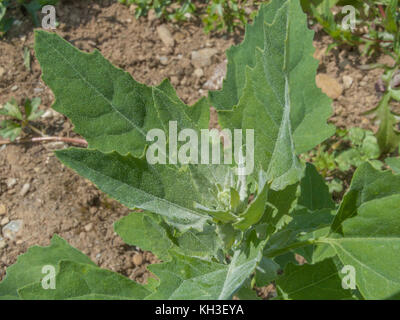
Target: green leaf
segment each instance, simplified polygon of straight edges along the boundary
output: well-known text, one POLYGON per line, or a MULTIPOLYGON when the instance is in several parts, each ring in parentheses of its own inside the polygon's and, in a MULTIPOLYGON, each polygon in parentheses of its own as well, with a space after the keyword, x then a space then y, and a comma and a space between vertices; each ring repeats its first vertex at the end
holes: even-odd
POLYGON ((400 174, 400 159, 399 157, 395 158, 394 157, 392 158, 388 158, 385 160, 386 164, 390 166, 390 167, 396 174, 400 174))
POLYGON ((219 112, 219 120, 223 128, 255 129, 255 163, 260 165, 267 173, 269 179, 274 180, 273 189, 281 189, 298 181, 302 170, 295 155, 310 149, 333 134, 333 127, 325 123, 331 113, 330 100, 316 87, 315 78, 317 63, 312 56, 314 50, 312 46, 313 32, 307 28, 306 16, 302 13, 298 1, 273 1, 268 5, 263 5, 253 25, 247 27, 247 36, 242 44, 228 51, 228 72, 222 91, 210 93, 210 100, 219 112))
POLYGON ((267 198, 268 198, 268 186, 267 182, 264 177, 260 174, 259 192, 251 203, 244 212, 239 215, 239 220, 233 224, 235 228, 237 228, 243 231, 247 230, 251 226, 259 222, 263 215, 265 211, 267 198))
POLYGON ((343 221, 356 215, 357 210, 362 203, 376 199, 383 198, 391 195, 400 193, 400 177, 394 175, 388 171, 384 172, 374 169, 369 163, 365 163, 356 170, 349 189, 345 195, 339 208, 331 227, 332 232, 341 233, 341 225, 343 221))
POLYGON ((17 103, 14 99, 12 99, 6 103, 3 108, 7 113, 5 114, 7 115, 18 120, 23 120, 21 112, 17 103))
POLYGON ((261 251, 266 242, 255 239, 254 232, 249 238, 242 249, 235 251, 231 261, 228 265, 219 263, 211 262, 195 258, 184 256, 177 253, 172 253, 172 260, 162 264, 154 264, 149 266, 150 271, 154 273, 160 280, 160 285, 155 293, 147 297, 149 299, 167 299, 172 300, 183 299, 187 300, 200 299, 230 299, 234 293, 238 290, 251 274, 261 259, 261 251))
POLYGON ((355 268, 356 272, 356 283, 359 290, 366 299, 386 299, 400 292, 400 257, 399 253, 400 243, 400 194, 394 194, 379 198, 375 198, 365 202, 359 206, 356 216, 343 222, 343 237, 330 237, 326 239, 320 239, 320 243, 325 243, 333 248, 344 265, 349 265, 355 268))
POLYGON ((99 268, 100 267, 69 261, 61 261, 59 265, 59 270, 57 273, 55 281, 56 285, 55 289, 50 289, 44 290, 41 283, 37 283, 21 288, 18 292, 22 299, 35 300, 110 300, 133 299, 141 300, 151 293, 142 286, 131 280, 123 276, 113 272, 99 268))
POLYGON ((169 238, 165 229, 159 225, 161 219, 153 214, 146 212, 134 212, 116 222, 114 225, 115 232, 128 244, 137 246, 146 251, 152 251, 159 259, 169 259, 168 251, 175 245, 173 243, 169 238))
POLYGON ((222 246, 220 238, 218 238, 215 225, 205 225, 203 231, 190 230, 175 238, 177 242, 179 252, 181 252, 187 256, 196 257, 209 260, 213 257, 217 257, 218 251, 222 246))
POLYGON ((393 128, 397 123, 395 118, 390 109, 390 103, 392 92, 388 92, 382 99, 377 108, 377 115, 380 121, 379 130, 378 128, 377 136, 378 142, 382 153, 389 153, 395 150, 399 146, 400 140, 400 134, 393 128))
POLYGON ((84 137, 89 142, 89 147, 104 152, 115 151, 123 155, 130 153, 136 157, 141 157, 147 145, 146 136, 149 130, 155 128, 165 129, 167 135, 170 121, 177 121, 177 132, 185 128, 200 129, 207 129, 209 121, 209 107, 203 98, 194 107, 187 107, 178 97, 168 81, 164 81, 157 87, 149 87, 137 82, 126 72, 113 66, 97 50, 90 54, 84 53, 75 48, 56 34, 36 30, 35 35, 35 51, 43 72, 42 78, 55 94, 56 100, 53 106, 55 110, 69 117, 75 126, 75 131, 84 137))
POLYGON ((41 115, 45 112, 43 111, 38 111, 38 107, 39 107, 41 103, 41 99, 37 97, 30 100, 28 99, 25 103, 25 115, 29 121, 33 121, 41 117, 41 115))
POLYGON ((95 150, 71 149, 67 150, 60 150, 56 154, 61 161, 96 184, 101 190, 131 209, 139 208, 165 216, 171 224, 182 230, 193 228, 201 230, 205 222, 209 217, 199 211, 195 210, 195 202, 201 203, 207 200, 212 201, 215 193, 207 193, 205 184, 208 180, 201 176, 199 171, 199 180, 203 182, 204 189, 202 193, 197 192, 196 181, 192 180, 188 166, 185 170, 165 165, 150 165, 147 161, 129 156, 122 156, 116 153, 105 154, 95 150))
POLYGON ((276 299, 323 300, 334 300, 351 299, 352 297, 351 291, 342 289, 342 282, 335 264, 332 259, 327 259, 317 264, 311 265, 306 264, 301 266, 297 266, 293 264, 289 264, 285 269, 283 275, 277 279, 276 283, 279 294, 276 299))
POLYGON ((266 257, 263 257, 260 262, 256 269, 255 278, 256 282, 254 283, 259 287, 261 287, 267 285, 278 277, 278 271, 280 268, 279 264, 278 264, 274 261, 273 260, 266 257))
POLYGON ((304 208, 295 210, 291 213, 291 220, 287 225, 277 232, 272 235, 265 248, 264 255, 271 258, 286 253, 289 249, 302 255, 310 262, 316 262, 320 260, 321 256, 325 256, 326 252, 325 248, 322 253, 315 245, 306 246, 303 243, 300 247, 296 244, 306 241, 309 241, 327 234, 334 217, 332 214, 330 209, 321 209, 312 212, 304 208))
POLYGON ((7 271, 6 276, 0 284, 0 299, 3 297, 12 297, 17 300, 18 296, 17 291, 18 289, 28 285, 40 282, 44 275, 42 272, 42 268, 47 265, 55 266, 54 267, 57 271, 59 261, 64 260, 70 260, 78 263, 82 263, 88 265, 94 265, 94 263, 86 256, 71 246, 63 239, 56 235, 53 235, 50 246, 44 247, 35 246, 30 248, 26 253, 19 256, 16 263, 8 268, 7 271))
POLYGON ((300 184, 301 194, 298 200, 298 205, 303 206, 312 211, 321 209, 330 208, 335 208, 335 205, 333 201, 329 192, 329 189, 324 180, 313 165, 307 162, 306 167, 305 174, 300 184))
POLYGON ((21 125, 10 120, 4 120, 0 122, 0 136, 7 139, 8 138, 12 141, 19 137, 22 132, 22 130, 21 125))

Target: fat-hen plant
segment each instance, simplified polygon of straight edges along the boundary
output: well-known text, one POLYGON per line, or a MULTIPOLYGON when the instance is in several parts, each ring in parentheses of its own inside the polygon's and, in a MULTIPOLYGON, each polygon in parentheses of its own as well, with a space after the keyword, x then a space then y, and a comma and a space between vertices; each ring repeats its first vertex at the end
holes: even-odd
POLYGON ((244 42, 228 51, 228 70, 223 89, 189 107, 181 102, 167 80, 152 88, 136 82, 128 73, 114 67, 96 51, 90 54, 81 52, 55 34, 42 31, 36 31, 35 50, 43 72, 43 79, 55 93, 54 109, 68 116, 74 124, 76 131, 88 140, 89 149, 72 148, 55 152, 57 157, 65 164, 94 183, 103 191, 131 209, 139 209, 115 223, 115 230, 126 243, 154 253, 163 262, 147 267, 156 276, 144 286, 111 271, 99 268, 87 257, 55 234, 49 247, 32 247, 11 266, 0 286, 0 297, 7 299, 205 299, 256 298, 253 286, 263 286, 275 281, 278 299, 385 299, 398 297, 400 290, 400 211, 400 177, 389 171, 378 171, 367 163, 359 165, 351 185, 340 206, 333 202, 323 179, 312 165, 300 163, 298 155, 316 146, 334 133, 334 128, 325 122, 331 113, 330 100, 316 87, 315 78, 318 63, 313 57, 313 32, 307 28, 307 20, 297 0, 276 0, 261 7, 254 24, 247 26, 244 42), (254 129, 255 172, 247 177, 235 175, 235 165, 149 164, 144 155, 147 148, 146 133, 153 128, 168 130, 168 121, 176 121, 178 129, 190 128, 196 131, 209 128, 209 101, 218 111, 220 124, 223 129, 254 129), (42 285, 42 268, 47 265, 55 266, 55 289, 45 290, 42 285), (353 266, 356 276, 350 288, 342 284, 343 266, 353 266), (308 263, 300 266, 294 259, 295 253, 302 255, 308 263))

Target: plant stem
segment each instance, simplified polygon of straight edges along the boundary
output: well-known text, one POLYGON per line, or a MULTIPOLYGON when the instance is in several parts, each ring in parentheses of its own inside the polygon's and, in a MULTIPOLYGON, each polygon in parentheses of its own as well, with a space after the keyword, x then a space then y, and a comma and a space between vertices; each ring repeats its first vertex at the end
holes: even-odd
POLYGON ((384 19, 386 19, 386 14, 382 5, 380 3, 378 6, 381 14, 384 19))
POLYGON ((49 137, 45 136, 47 137, 37 137, 29 139, 26 139, 22 140, 22 139, 14 141, 6 140, 0 140, 0 145, 8 144, 29 143, 36 142, 57 141, 74 144, 80 145, 84 147, 87 147, 88 145, 87 141, 83 139, 76 138, 58 137, 49 137))
POLYGON ((32 125, 30 124, 28 124, 28 127, 33 131, 43 137, 47 136, 41 131, 32 125))

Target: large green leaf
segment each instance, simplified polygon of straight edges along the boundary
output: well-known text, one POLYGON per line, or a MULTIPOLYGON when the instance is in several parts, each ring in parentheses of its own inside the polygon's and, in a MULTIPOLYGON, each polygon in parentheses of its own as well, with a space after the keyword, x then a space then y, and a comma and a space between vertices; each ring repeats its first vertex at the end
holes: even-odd
POLYGON ((202 208, 218 208, 222 205, 218 197, 219 193, 218 186, 229 190, 234 177, 228 166, 218 165, 201 166, 187 165, 179 167, 171 165, 165 165, 159 164, 151 165, 144 159, 135 158, 129 155, 122 156, 115 152, 106 154, 95 150, 73 149, 57 151, 57 156, 61 161, 96 184, 100 189, 131 209, 138 208, 162 215, 173 225, 181 230, 187 230, 191 228, 201 230, 206 220, 211 219, 202 208))
POLYGON ((349 265, 354 267, 356 271, 356 280, 357 286, 362 295, 367 299, 386 299, 400 292, 400 216, 400 194, 395 194, 373 199, 360 205, 357 211, 357 215, 343 222, 343 236, 334 237, 334 236, 324 239, 320 239, 320 242, 325 243, 333 248, 344 265, 349 265))
POLYGON ((53 266, 57 271, 59 262, 62 260, 70 260, 78 263, 82 263, 90 266, 95 264, 85 255, 69 245, 65 240, 56 235, 53 236, 50 246, 44 247, 35 246, 30 248, 26 253, 18 257, 18 259, 16 263, 8 268, 6 276, 0 284, 0 299, 4 298, 15 299, 19 297, 17 293, 18 289, 31 284, 38 283, 40 284, 41 279, 46 275, 42 273, 42 268, 47 265, 53 266))
POLYGON ((75 126, 75 131, 85 137, 91 147, 103 152, 116 151, 123 155, 130 153, 137 157, 143 155, 144 149, 147 144, 146 137, 148 130, 155 128, 165 129, 168 134, 168 121, 177 121, 177 132, 185 128, 200 129, 207 129, 209 121, 209 108, 204 99, 199 101, 195 106, 189 108, 181 102, 167 80, 156 87, 149 87, 137 82, 126 72, 115 67, 109 62, 97 51, 90 54, 81 52, 56 34, 37 30, 35 34, 35 51, 43 72, 42 78, 55 94, 56 99, 53 108, 69 117, 75 126))
POLYGON ((350 290, 344 290, 342 287, 342 282, 335 264, 332 259, 327 259, 317 264, 297 266, 293 264, 288 264, 284 271, 283 275, 277 279, 276 283, 279 294, 277 299, 324 300, 352 299, 352 295, 350 290))
POLYGON ((325 123, 331 113, 330 100, 316 87, 315 79, 317 63, 312 56, 314 50, 312 44, 313 32, 308 29, 306 16, 302 13, 298 0, 275 1, 261 7, 260 12, 253 25, 248 27, 244 42, 228 51, 228 72, 222 91, 210 93, 210 100, 217 109, 220 122, 223 128, 255 129, 255 163, 263 168, 267 173, 269 178, 274 180, 273 189, 282 189, 287 185, 295 183, 301 175, 301 167, 295 155, 310 149, 333 134, 333 127, 325 123))
POLYGON ((142 286, 131 280, 123 276, 111 271, 102 269, 96 266, 73 262, 74 261, 61 261, 59 267, 55 281, 55 289, 50 289, 44 290, 40 282, 22 288, 18 292, 22 299, 47 300, 104 300, 137 299, 141 300, 151 293, 142 286))

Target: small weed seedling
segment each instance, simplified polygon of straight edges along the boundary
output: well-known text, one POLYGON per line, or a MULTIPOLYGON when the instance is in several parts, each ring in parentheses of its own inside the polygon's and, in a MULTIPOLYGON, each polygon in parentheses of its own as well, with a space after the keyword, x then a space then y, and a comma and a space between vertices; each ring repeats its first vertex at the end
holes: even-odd
POLYGON ((0 115, 4 116, 6 119, 0 121, 0 136, 7 139, 7 138, 13 141, 19 137, 25 128, 29 128, 37 133, 43 134, 30 123, 38 119, 42 116, 43 112, 44 111, 38 110, 41 102, 41 98, 34 98, 31 100, 26 98, 25 104, 21 108, 17 103, 15 99, 13 99, 6 103, 0 110, 0 115))

